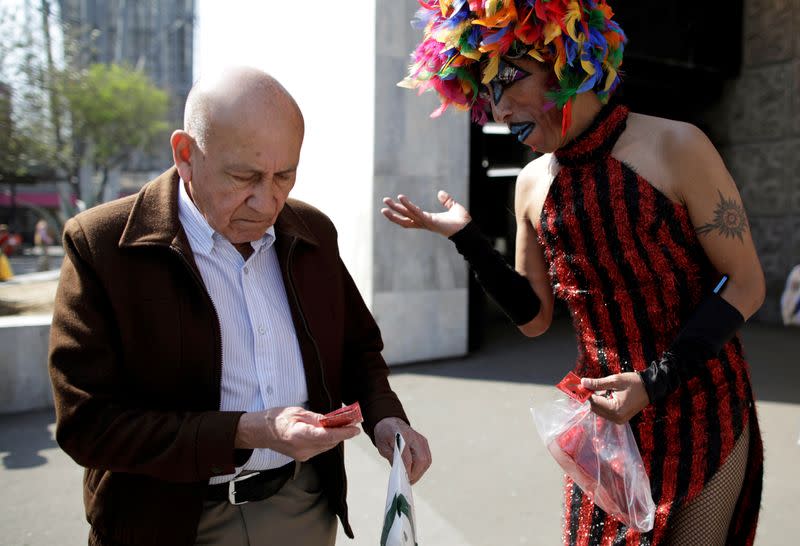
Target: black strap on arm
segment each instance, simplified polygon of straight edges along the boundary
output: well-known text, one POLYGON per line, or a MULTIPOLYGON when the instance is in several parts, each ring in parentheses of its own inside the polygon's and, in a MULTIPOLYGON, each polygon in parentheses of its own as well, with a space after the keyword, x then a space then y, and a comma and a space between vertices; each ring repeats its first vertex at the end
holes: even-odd
POLYGON ((700 371, 707 361, 717 356, 725 344, 731 339, 744 323, 745 319, 737 309, 715 292, 706 298, 692 315, 669 348, 662 356, 660 360, 652 362, 650 366, 640 373, 651 403, 662 399, 676 390, 682 381, 688 381, 700 371))
POLYGON ((508 264, 501 254, 494 249, 490 242, 480 231, 475 222, 472 221, 450 238, 455 244, 457 250, 469 263, 478 281, 487 293, 501 308, 516 325, 526 324, 535 318, 539 312, 541 305, 527 278, 516 271, 508 264))

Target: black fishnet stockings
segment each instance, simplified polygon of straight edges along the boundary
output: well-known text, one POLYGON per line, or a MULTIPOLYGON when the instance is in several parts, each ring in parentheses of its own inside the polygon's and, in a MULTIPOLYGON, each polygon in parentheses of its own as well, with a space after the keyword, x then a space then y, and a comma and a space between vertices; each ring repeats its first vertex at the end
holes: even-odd
POLYGON ((714 475, 698 496, 689 503, 679 508, 670 521, 666 543, 670 546, 724 546, 727 539, 727 532, 744 480, 749 450, 749 425, 747 425, 737 440, 729 457, 714 475))

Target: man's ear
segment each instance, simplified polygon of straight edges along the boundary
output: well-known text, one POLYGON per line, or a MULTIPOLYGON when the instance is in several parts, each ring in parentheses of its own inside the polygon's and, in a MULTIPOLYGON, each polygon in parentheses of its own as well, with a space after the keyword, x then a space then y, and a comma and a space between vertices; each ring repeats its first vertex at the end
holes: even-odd
POLYGON ((170 141, 173 155, 174 163, 178 170, 179 174, 184 181, 190 182, 192 178, 192 163, 193 159, 192 155, 194 140, 188 133, 182 130, 177 130, 172 133, 170 141))

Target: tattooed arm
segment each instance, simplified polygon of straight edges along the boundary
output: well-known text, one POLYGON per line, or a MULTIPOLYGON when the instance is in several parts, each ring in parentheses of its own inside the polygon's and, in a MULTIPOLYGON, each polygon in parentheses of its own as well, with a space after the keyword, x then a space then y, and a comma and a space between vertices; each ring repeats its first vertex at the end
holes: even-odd
POLYGON ((729 281, 722 296, 747 319, 760 307, 764 300, 765 288, 763 272, 752 241, 749 223, 737 187, 714 146, 702 132, 692 125, 682 124, 672 138, 667 140, 665 147, 672 166, 676 193, 686 205, 700 242, 709 258, 718 271, 729 276, 729 281))
POLYGON ((667 128, 652 139, 652 155, 663 161, 661 168, 663 186, 669 195, 679 199, 686 205, 704 251, 718 271, 729 276, 729 281, 721 295, 709 293, 685 322, 667 350, 641 372, 617 374, 598 379, 582 378, 583 386, 593 390, 613 389, 616 395, 610 399, 594 394, 591 399, 593 412, 617 423, 625 422, 647 405, 663 399, 696 374, 710 358, 714 358, 740 327, 764 302, 764 278, 752 241, 748 223, 739 193, 719 154, 704 134, 694 126, 676 122, 661 124, 667 128))

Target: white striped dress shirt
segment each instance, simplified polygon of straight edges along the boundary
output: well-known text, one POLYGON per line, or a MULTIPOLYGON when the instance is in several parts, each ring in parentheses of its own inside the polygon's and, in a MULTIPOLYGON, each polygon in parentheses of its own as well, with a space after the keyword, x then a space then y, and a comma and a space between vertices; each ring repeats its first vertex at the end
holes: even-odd
MULTIPOLYGON (((179 194, 179 218, 187 235, 196 262, 219 318, 222 341, 221 411, 257 411, 280 406, 307 406, 308 396, 302 358, 274 245, 275 237, 274 227, 270 227, 261 239, 251 242, 254 252, 246 261, 231 243, 209 225, 189 196, 181 179, 179 194)), ((236 469, 237 474, 243 470, 261 470, 279 467, 292 461, 290 457, 268 449, 256 449, 244 466, 236 469)), ((233 475, 211 478, 211 484, 229 481, 233 475)))

